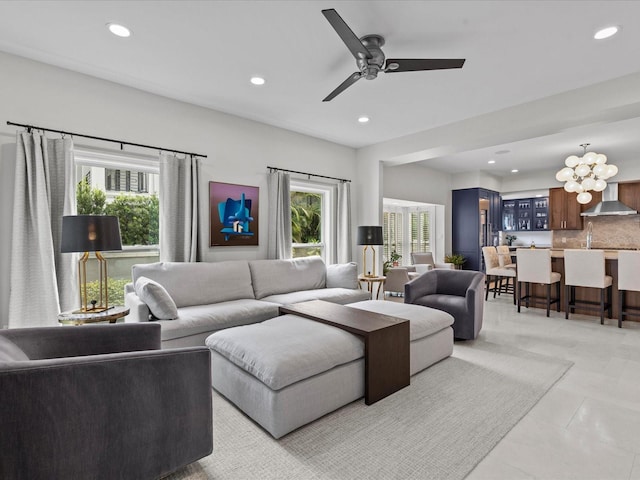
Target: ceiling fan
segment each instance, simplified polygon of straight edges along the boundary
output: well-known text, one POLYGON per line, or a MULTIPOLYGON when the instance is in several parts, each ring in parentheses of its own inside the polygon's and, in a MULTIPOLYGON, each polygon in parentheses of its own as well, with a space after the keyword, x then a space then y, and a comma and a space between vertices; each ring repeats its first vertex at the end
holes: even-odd
POLYGON ((330 101, 360 79, 365 78, 369 80, 375 79, 379 72, 389 73, 460 68, 464 65, 465 59, 387 59, 385 64, 385 56, 381 49, 386 40, 381 35, 373 34, 365 35, 359 39, 339 15, 335 9, 327 9, 321 11, 354 56, 359 70, 351 75, 325 98, 323 102, 330 101))

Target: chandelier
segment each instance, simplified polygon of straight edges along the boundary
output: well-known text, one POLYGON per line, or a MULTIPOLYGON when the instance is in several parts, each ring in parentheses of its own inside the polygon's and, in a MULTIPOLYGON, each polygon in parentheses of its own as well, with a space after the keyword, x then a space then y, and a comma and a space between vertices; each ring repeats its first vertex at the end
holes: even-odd
POLYGON ((618 172, 618 168, 614 165, 607 164, 607 159, 606 155, 593 152, 587 152, 586 149, 591 144, 585 143, 580 145, 584 150, 582 157, 572 155, 566 158, 565 163, 566 166, 556 173, 556 181, 565 182, 564 189, 568 192, 577 192, 577 201, 582 204, 587 204, 592 200, 592 196, 589 190, 593 190, 599 192, 604 190, 607 186, 606 179, 615 176, 618 172))

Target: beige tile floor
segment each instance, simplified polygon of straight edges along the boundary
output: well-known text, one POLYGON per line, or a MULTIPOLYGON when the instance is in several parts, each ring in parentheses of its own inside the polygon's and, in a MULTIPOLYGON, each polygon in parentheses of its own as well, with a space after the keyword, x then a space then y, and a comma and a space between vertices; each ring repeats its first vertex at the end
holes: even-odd
POLYGON ((549 479, 640 480, 640 323, 625 322, 622 329, 618 329, 616 320, 605 320, 605 325, 600 325, 599 318, 576 315, 565 321, 563 313, 552 312, 550 318, 546 318, 544 309, 522 308, 522 313, 518 314, 510 296, 503 295, 495 300, 491 298, 485 303, 484 326, 480 336, 487 341, 506 344, 529 351, 570 360, 575 363, 540 401, 502 440, 468 476, 466 480, 488 480, 549 479))

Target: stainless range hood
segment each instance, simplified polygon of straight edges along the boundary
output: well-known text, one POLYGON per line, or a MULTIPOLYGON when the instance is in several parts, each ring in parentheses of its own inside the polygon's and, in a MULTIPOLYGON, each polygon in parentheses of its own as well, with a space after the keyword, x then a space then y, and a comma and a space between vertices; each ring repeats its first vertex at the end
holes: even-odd
POLYGON ((583 216, 594 216, 617 215, 628 215, 637 214, 638 212, 618 201, 618 183, 609 183, 606 189, 601 193, 603 194, 602 201, 595 206, 580 214, 583 216))

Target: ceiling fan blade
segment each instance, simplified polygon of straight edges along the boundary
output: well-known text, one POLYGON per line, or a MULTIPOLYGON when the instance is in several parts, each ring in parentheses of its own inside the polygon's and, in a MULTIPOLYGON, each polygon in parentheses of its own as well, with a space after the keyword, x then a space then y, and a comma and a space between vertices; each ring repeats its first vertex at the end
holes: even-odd
POLYGON ((326 102, 331 100, 348 88, 361 78, 364 76, 361 72, 356 72, 351 75, 342 83, 325 98, 324 97, 323 102, 326 102))
POLYGON ((388 73, 416 71, 462 68, 465 62, 465 59, 387 59, 386 64, 385 72, 388 73), (398 67, 394 68, 395 64, 398 67))
POLYGON ((372 55, 350 28, 339 15, 335 9, 327 9, 322 11, 323 14, 357 60, 364 58, 372 58, 372 55))

